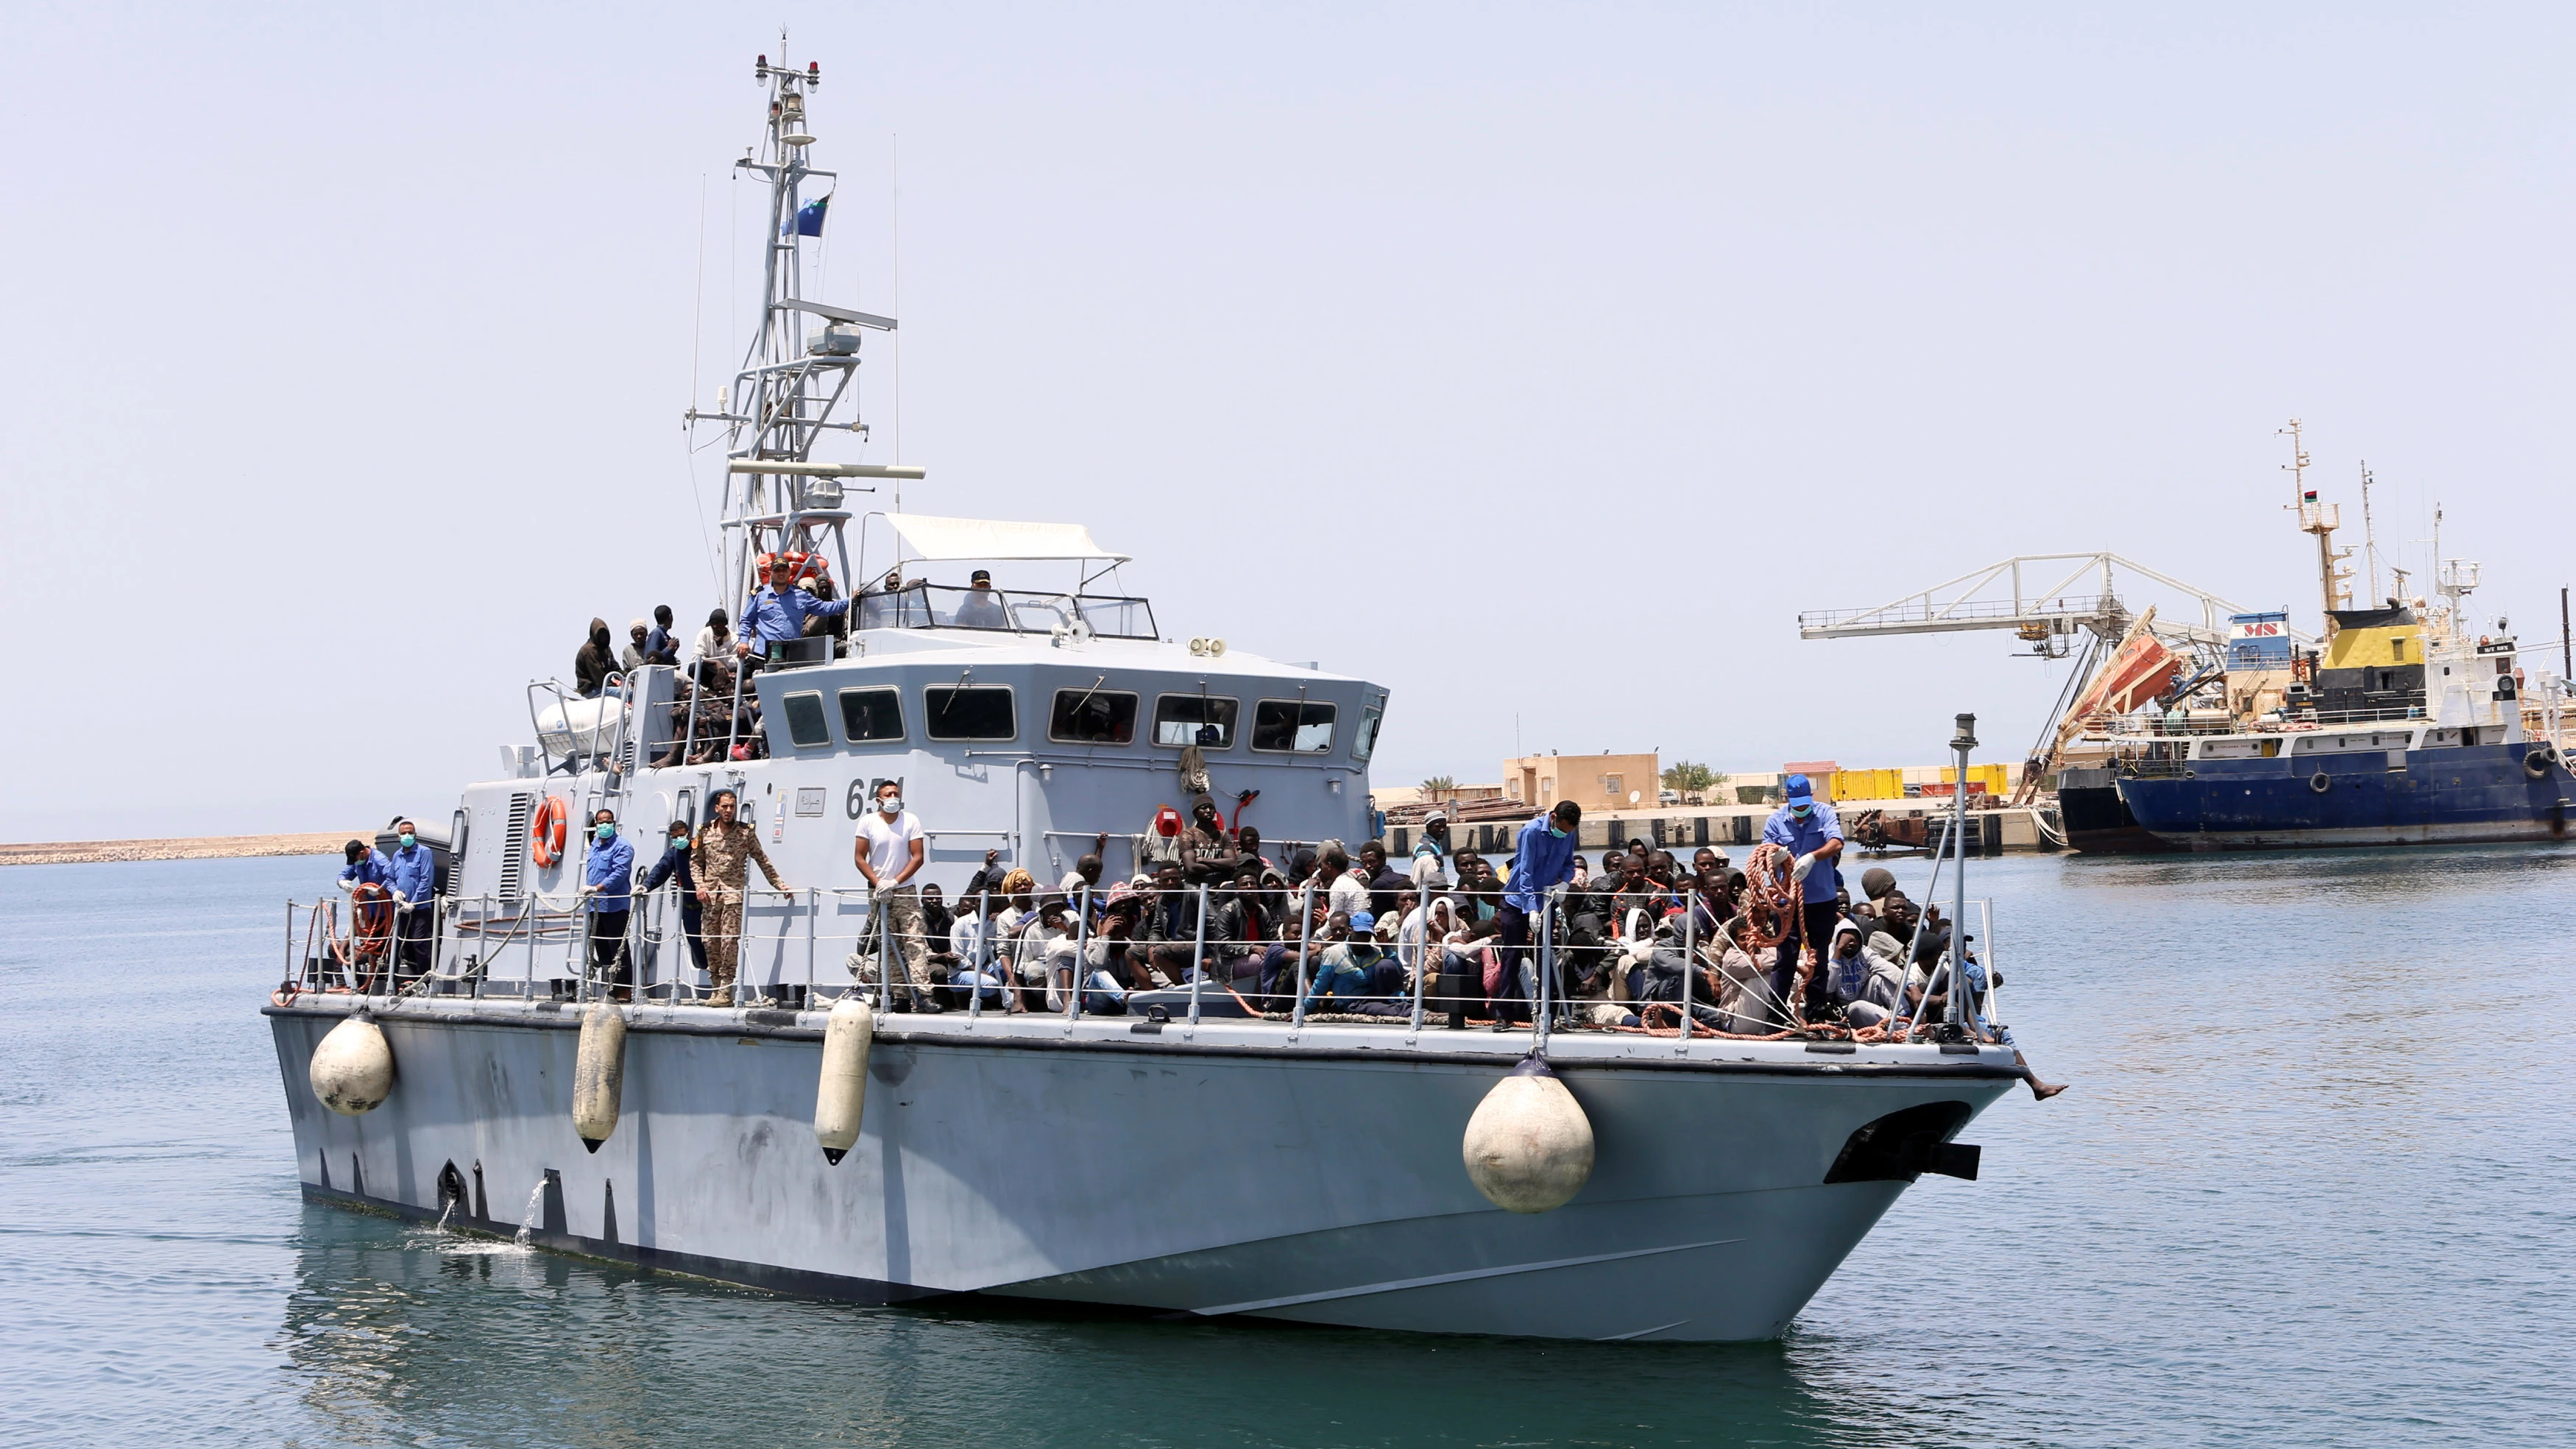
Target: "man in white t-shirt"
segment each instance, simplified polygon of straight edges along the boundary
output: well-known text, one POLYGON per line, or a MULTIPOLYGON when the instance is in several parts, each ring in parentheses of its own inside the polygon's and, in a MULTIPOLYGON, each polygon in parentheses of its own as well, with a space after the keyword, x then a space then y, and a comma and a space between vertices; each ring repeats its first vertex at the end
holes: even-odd
POLYGON ((1325 892, 1328 911, 1354 915, 1367 912, 1372 900, 1368 884, 1351 871, 1349 859, 1343 847, 1337 842, 1326 842, 1319 863, 1316 882, 1325 892))
MULTIPOLYGON (((943 1010, 932 992, 925 928, 915 881, 925 858, 925 837, 917 817, 903 808, 898 782, 888 779, 879 784, 874 808, 859 821, 854 844, 854 863, 871 886, 875 908, 883 920, 888 943, 901 955, 910 1010, 933 1013, 943 1010)), ((887 1009, 905 1009, 892 1000, 887 1009)))

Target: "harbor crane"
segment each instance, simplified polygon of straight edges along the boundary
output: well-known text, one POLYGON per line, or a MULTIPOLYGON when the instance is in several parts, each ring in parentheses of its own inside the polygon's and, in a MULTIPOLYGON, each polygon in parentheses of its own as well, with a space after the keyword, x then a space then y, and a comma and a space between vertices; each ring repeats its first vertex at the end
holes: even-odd
MULTIPOLYGON (((2030 753, 2014 803, 2030 804, 2084 717, 2116 698, 2118 708, 2132 707, 2131 694, 2147 679, 2175 681, 2178 696, 2219 670, 2229 645, 2228 616, 2250 612, 2226 599, 2121 556, 2107 552, 2015 556, 1873 608, 1801 612, 1798 619, 1801 638, 1808 640, 2010 629, 2040 658, 2064 659, 2079 639, 2084 650, 2030 753), (2134 614, 2120 589, 2123 573, 2175 595, 2187 606, 2164 618, 2153 604, 2134 614), (2195 666, 2170 676, 2148 667, 2148 656, 2192 660, 2195 666)), ((2289 630, 2294 643, 2314 642, 2308 635, 2289 630)))
POLYGON ((2224 650, 2228 641, 2226 616, 2248 612, 2231 601, 2116 554, 2108 552, 2016 556, 1870 609, 1806 611, 1797 616, 1802 640, 2010 629, 2040 657, 2063 658, 2077 635, 2116 643, 2135 619, 2119 588, 2123 571, 2199 605, 2197 623, 2180 613, 2155 619, 2150 627, 2158 637, 2193 650, 2224 650))

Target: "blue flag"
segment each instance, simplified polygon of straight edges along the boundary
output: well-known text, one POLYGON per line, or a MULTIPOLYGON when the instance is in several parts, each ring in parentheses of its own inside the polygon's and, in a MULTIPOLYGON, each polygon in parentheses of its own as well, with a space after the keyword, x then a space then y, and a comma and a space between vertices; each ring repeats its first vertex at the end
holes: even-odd
POLYGON ((831 198, 828 194, 805 204, 782 230, 782 236, 791 233, 799 236, 818 237, 822 236, 827 207, 831 198))

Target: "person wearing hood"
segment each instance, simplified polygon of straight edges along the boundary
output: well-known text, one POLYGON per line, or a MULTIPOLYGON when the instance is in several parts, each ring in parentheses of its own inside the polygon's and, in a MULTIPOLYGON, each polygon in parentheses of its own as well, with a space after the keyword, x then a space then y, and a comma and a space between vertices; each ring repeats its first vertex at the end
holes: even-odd
POLYGON ((1841 1010, 1844 1020, 1855 1029, 1887 1025, 1901 990, 1903 977, 1894 964, 1863 950, 1863 927, 1848 918, 1836 926, 1831 957, 1823 969, 1827 1002, 1841 1010))
POLYGON ((610 629, 603 619, 595 617, 590 622, 587 639, 577 652, 574 666, 576 689, 581 698, 597 698, 602 694, 608 676, 615 670, 616 664, 610 629))

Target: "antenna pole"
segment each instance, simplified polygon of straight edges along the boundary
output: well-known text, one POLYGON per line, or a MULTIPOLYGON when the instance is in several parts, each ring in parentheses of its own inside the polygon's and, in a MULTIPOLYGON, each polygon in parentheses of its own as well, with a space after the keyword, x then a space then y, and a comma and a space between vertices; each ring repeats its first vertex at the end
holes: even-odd
POLYGON ((2376 607, 2381 600, 2376 569, 2375 531, 2372 517, 2371 492, 2373 477, 2364 460, 2361 464, 2361 494, 2364 512, 2365 530, 2364 554, 2371 606, 2376 607))

